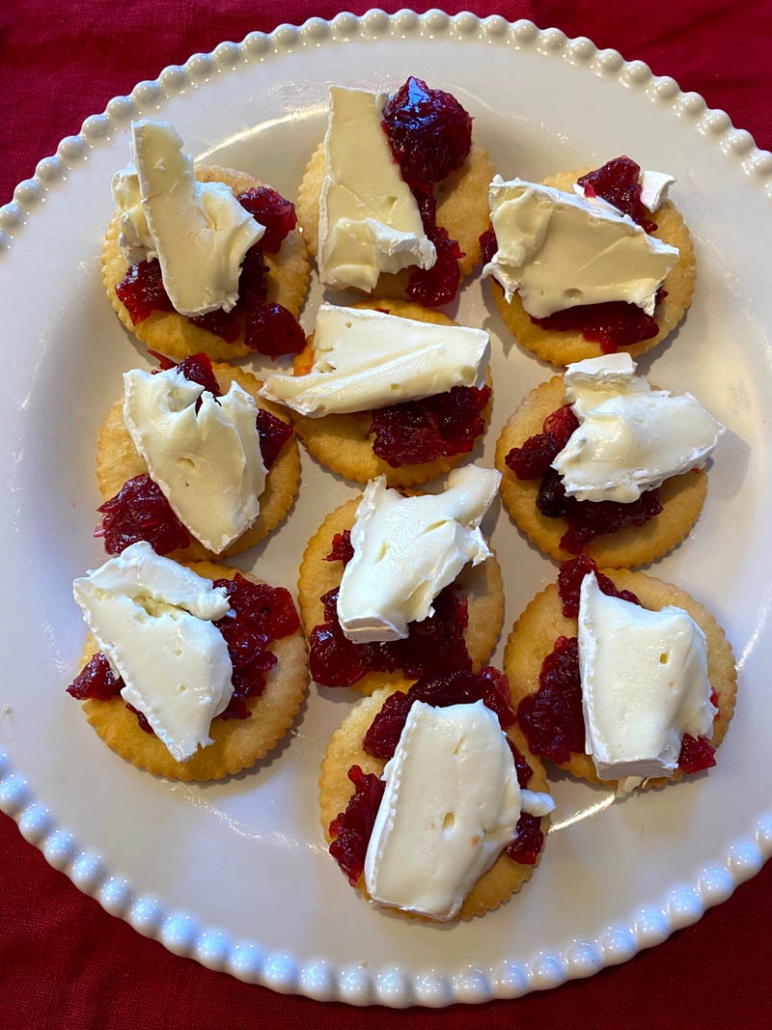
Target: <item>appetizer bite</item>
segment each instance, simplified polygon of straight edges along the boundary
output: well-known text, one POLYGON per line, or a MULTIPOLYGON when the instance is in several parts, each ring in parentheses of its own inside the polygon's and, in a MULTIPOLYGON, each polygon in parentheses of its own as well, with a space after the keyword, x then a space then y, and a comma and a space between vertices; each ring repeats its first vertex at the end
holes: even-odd
POLYGON ((686 592, 637 571, 610 569, 600 572, 592 559, 579 557, 561 565, 557 585, 549 586, 532 600, 514 626, 506 647, 504 664, 519 725, 533 751, 583 780, 610 783, 623 792, 650 786, 662 786, 715 765, 715 751, 725 734, 734 709, 737 677, 731 648, 715 618, 686 592))
POLYGON ((303 353, 295 359, 294 376, 276 372, 267 377, 259 396, 291 408, 296 432, 314 458, 334 472, 362 483, 384 474, 392 487, 422 484, 461 464, 480 438, 490 416, 492 391, 489 382, 490 337, 483 331, 456 325, 444 316, 401 301, 380 300, 348 308, 325 304, 319 310, 314 331, 303 353))
POLYGON ((360 702, 333 735, 322 763, 320 782, 321 820, 332 854, 351 883, 373 902, 413 917, 443 922, 459 918, 466 920, 494 909, 523 887, 539 861, 553 806, 542 764, 531 752, 513 717, 505 676, 491 667, 478 673, 458 672, 422 678, 405 693, 386 686, 360 702))
POLYGON ((299 619, 288 590, 266 585, 225 566, 199 562, 187 568, 155 553, 148 543, 139 541, 74 583, 74 594, 91 632, 84 651, 81 671, 67 691, 83 704, 87 720, 110 748, 139 768, 173 779, 208 780, 235 774, 265 756, 286 733, 300 707, 308 682, 307 653, 299 619))
POLYGON ((450 473, 444 492, 406 497, 388 487, 383 476, 369 483, 362 498, 354 498, 330 514, 307 545, 300 570, 298 593, 301 615, 310 643, 311 676, 318 684, 331 687, 350 686, 365 694, 385 685, 401 685, 426 675, 481 668, 494 651, 503 620, 504 600, 500 568, 479 527, 497 491, 499 473, 470 465, 450 473))
POLYGON ((149 542, 158 554, 173 555, 177 561, 198 560, 234 555, 257 543, 282 522, 297 495, 300 472, 299 452, 290 424, 271 404, 258 397, 260 382, 249 373, 225 364, 213 364, 201 353, 176 364, 156 354, 164 371, 132 370, 124 374, 124 398, 113 405, 99 434, 96 473, 104 504, 99 508, 102 518, 97 531, 110 555, 141 539, 149 542))
POLYGON ((493 170, 485 151, 472 138, 472 119, 454 97, 411 76, 399 90, 391 94, 335 86, 330 88, 329 122, 325 138, 310 160, 298 192, 297 212, 308 250, 316 258, 322 285, 334 290, 351 287, 374 296, 408 299, 429 308, 453 302, 461 280, 470 273, 481 257, 479 238, 488 220, 486 192, 493 170))
POLYGON ((490 186, 491 227, 483 238, 484 274, 492 276, 492 294, 504 321, 519 343, 546 361, 559 366, 623 349, 634 357, 654 347, 674 329, 691 303, 695 276, 694 253, 689 232, 666 192, 675 179, 663 173, 643 171, 627 157, 621 157, 592 172, 563 172, 538 184, 516 179, 506 182, 497 174, 490 186))
POLYGON ((183 141, 168 122, 141 121, 131 124, 132 164, 115 175, 112 186, 117 209, 104 242, 102 276, 109 299, 122 324, 150 348, 179 359, 204 351, 211 359, 230 360, 256 352, 273 357, 302 350, 305 339, 296 318, 304 300, 309 278, 309 265, 292 203, 246 173, 216 166, 198 166, 182 151, 183 141))
POLYGON ((557 375, 531 392, 505 424, 497 444, 495 463, 502 472, 501 499, 520 529, 542 550, 559 561, 584 552, 608 567, 631 567, 645 564, 667 553, 687 536, 702 509, 707 489, 706 464, 724 429, 692 396, 654 389, 643 377, 634 376, 635 365, 628 354, 621 353, 570 364, 562 377, 557 375))

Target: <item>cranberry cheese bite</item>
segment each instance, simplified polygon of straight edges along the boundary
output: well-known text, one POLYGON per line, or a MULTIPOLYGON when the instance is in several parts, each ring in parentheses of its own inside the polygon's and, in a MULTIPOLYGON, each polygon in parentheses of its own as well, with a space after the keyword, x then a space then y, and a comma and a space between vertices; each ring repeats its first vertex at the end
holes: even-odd
POLYGON ((159 357, 163 371, 132 370, 124 374, 124 398, 113 405, 100 432, 97 453, 97 478, 104 500, 97 535, 103 537, 107 553, 116 554, 138 540, 148 541, 159 554, 173 554, 176 560, 199 560, 236 554, 257 543, 283 521, 297 493, 300 471, 299 451, 290 425, 269 403, 257 398, 260 382, 251 374, 224 364, 211 364, 204 353, 186 359, 178 365, 159 357))
POLYGON ((421 676, 460 670, 479 670, 494 651, 503 620, 504 600, 500 568, 480 529, 481 522, 497 491, 499 473, 469 465, 450 473, 444 492, 406 497, 387 487, 384 477, 370 482, 361 498, 351 500, 331 513, 307 544, 297 585, 301 615, 310 643, 311 675, 318 684, 333 687, 350 686, 365 694, 379 687, 409 683, 421 676))
POLYGON ((323 304, 304 352, 295 360, 294 376, 276 372, 268 376, 259 396, 291 408, 296 432, 314 458, 334 472, 362 483, 384 474, 391 486, 413 486, 431 480, 460 464, 482 435, 490 415, 492 390, 488 382, 490 345, 487 332, 456 325, 444 316, 402 301, 381 300, 349 308, 323 304))
POLYGON ((580 557, 562 564, 557 582, 536 596, 515 624, 507 644, 504 667, 509 679, 518 723, 532 750, 583 780, 612 783, 622 792, 645 786, 660 786, 715 766, 715 750, 723 738, 733 714, 736 690, 735 660, 724 634, 712 615, 686 592, 640 573, 621 570, 600 571, 591 559, 580 557))
POLYGON ((675 328, 691 302, 695 275, 693 244, 682 218, 666 195, 674 177, 661 173, 644 171, 626 156, 584 174, 564 172, 540 184, 495 176, 490 187, 491 228, 483 238, 485 266, 482 274, 491 275, 493 296, 500 313, 520 344, 552 364, 563 365, 623 349, 635 356, 653 348, 675 328))
POLYGON ((173 779, 210 780, 237 773, 264 756, 288 730, 302 702, 308 680, 306 648, 297 614, 288 590, 268 586, 227 567, 201 562, 188 568, 156 554, 148 543, 139 541, 74 583, 74 592, 91 632, 84 651, 82 669, 67 691, 83 704, 88 721, 109 747, 141 769, 173 779))
POLYGON ((243 172, 211 166, 194 167, 192 159, 182 151, 183 141, 168 122, 142 121, 131 124, 133 163, 115 175, 112 186, 117 209, 104 243, 102 276, 108 296, 123 325, 151 348, 178 359, 203 351, 212 359, 229 360, 256 352, 274 357, 302 350, 304 337, 296 318, 304 300, 309 278, 308 261, 292 203, 243 172))
POLYGON ((658 559, 686 537, 699 515, 707 492, 706 464, 724 430, 693 396, 653 389, 645 379, 634 375, 635 365, 628 354, 620 353, 578 362, 532 391, 504 426, 496 447, 496 465, 502 472, 501 499, 520 529, 541 549, 559 561, 584 552, 608 567, 633 567, 658 559))
POLYGON ((408 299, 430 308, 453 302, 461 279, 470 274, 480 258, 480 237, 488 219, 486 193, 493 169, 484 150, 472 138, 472 119, 453 96, 412 77, 394 94, 331 86, 328 128, 323 142, 312 156, 299 189, 297 211, 309 252, 316 257, 322 284, 332 290, 354 288, 374 296, 408 299))
POLYGON ((322 763, 320 782, 321 820, 332 854, 351 883, 374 903, 413 917, 440 922, 471 918, 499 907, 529 879, 540 857, 553 805, 541 761, 532 755, 510 708, 506 678, 492 667, 478 673, 459 672, 423 677, 404 693, 387 686, 360 702, 333 735, 322 763))

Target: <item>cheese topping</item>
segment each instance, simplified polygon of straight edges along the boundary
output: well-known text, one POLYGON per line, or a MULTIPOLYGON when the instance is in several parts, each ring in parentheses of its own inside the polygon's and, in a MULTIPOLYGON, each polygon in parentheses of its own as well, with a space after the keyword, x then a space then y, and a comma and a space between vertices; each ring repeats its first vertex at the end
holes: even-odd
POLYGON ((375 409, 446 392, 456 386, 482 386, 490 354, 489 335, 482 331, 454 325, 447 326, 393 316, 379 311, 341 307, 325 304, 319 309, 314 332, 314 361, 309 374, 298 376, 276 373, 268 376, 259 395, 284 404, 308 417, 322 417, 332 412, 343 413, 375 409))
POLYGON ((569 365, 564 376, 567 398, 581 424, 551 464, 561 475, 567 495, 583 500, 630 503, 638 499, 642 492, 658 487, 668 478, 705 465, 724 429, 692 395, 653 390, 645 379, 634 376, 635 364, 628 354, 613 354, 569 365))
POLYGON ((382 272, 394 273, 413 264, 426 270, 436 263, 436 249, 425 233, 417 203, 392 155, 381 121, 381 113, 389 94, 331 86, 328 128, 324 140, 327 169, 321 188, 319 226, 319 272, 323 284, 332 288, 354 287, 370 293, 382 272))
POLYGON ((670 605, 656 612, 600 592, 594 572, 582 580, 578 621, 578 645, 587 753, 592 756, 599 778, 612 780, 639 777, 670 776, 677 768, 683 734, 710 737, 716 710, 710 700, 711 691, 707 668, 707 643, 704 633, 684 610, 670 605))
POLYGON ((538 319, 570 307, 620 300, 638 305, 650 316, 654 312, 656 291, 678 258, 680 251, 649 235, 631 219, 600 198, 589 199, 538 184, 515 179, 507 182, 495 175, 489 191, 492 224, 496 234, 498 250, 482 274, 494 276, 504 289, 507 301, 518 291, 525 311, 538 319))
POLYGON ((265 229, 238 202, 231 188, 221 182, 201 183, 196 180, 192 158, 182 152, 183 142, 170 123, 142 120, 131 125, 134 164, 117 173, 112 184, 113 196, 121 214, 119 244, 129 264, 159 259, 165 289, 176 311, 187 316, 199 315, 221 308, 229 312, 237 302, 240 267, 247 250, 263 236, 265 229))
POLYGON ((435 613, 432 603, 441 590, 453 581, 468 562, 477 565, 492 555, 479 528, 482 519, 496 494, 501 477, 499 472, 470 465, 453 470, 448 477, 446 490, 438 494, 404 497, 396 490, 387 488, 385 475, 370 481, 360 502, 351 535, 354 556, 344 570, 338 597, 337 612, 341 627, 347 638, 357 643, 393 640, 408 637, 408 623, 423 620, 435 613))
POLYGON ((229 609, 227 591, 170 560, 157 555, 146 541, 128 546, 122 553, 73 583, 74 595, 99 646, 108 659, 114 672, 124 680, 121 697, 144 714, 154 731, 177 761, 186 761, 200 748, 212 744, 209 734, 210 721, 225 709, 232 695, 232 665, 224 638, 212 622, 225 616, 229 609))
POLYGON ((233 381, 227 393, 216 399, 199 384, 188 380, 176 367, 154 375, 139 369, 124 373, 124 422, 138 451, 147 463, 150 476, 163 492, 176 515, 195 537, 213 552, 219 553, 247 530, 259 514, 259 496, 263 493, 267 474, 262 458, 256 425, 257 409, 254 399, 233 381))
POLYGON ((492 866, 501 850, 514 839, 521 812, 542 816, 555 809, 551 796, 519 789, 514 759, 496 715, 481 702, 436 708, 419 701, 412 706, 395 753, 384 769, 385 791, 374 825, 365 860, 365 884, 373 901, 440 920, 454 919, 471 887, 492 866))

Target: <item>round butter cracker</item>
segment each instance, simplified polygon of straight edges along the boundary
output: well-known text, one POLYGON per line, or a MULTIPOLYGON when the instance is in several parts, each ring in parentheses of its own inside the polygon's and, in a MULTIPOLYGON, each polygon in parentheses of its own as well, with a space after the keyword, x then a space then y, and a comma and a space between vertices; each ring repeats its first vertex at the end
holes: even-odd
MULTIPOLYGON (((299 448, 293 435, 285 444, 267 475, 264 490, 259 499, 260 510, 257 518, 245 532, 219 555, 214 554, 193 536, 188 547, 174 551, 169 556, 180 562, 207 560, 235 555, 258 543, 282 522, 289 511, 298 492, 300 473, 299 448)), ((147 465, 136 449, 123 420, 123 400, 118 400, 112 407, 99 433, 97 449, 96 474, 100 491, 105 502, 114 497, 128 480, 148 472, 147 465)), ((255 399, 258 406, 267 410, 287 423, 288 419, 284 410, 257 396, 262 383, 250 373, 226 364, 213 364, 213 370, 222 393, 228 392, 231 383, 235 382, 255 399)))
MULTIPOLYGON (((458 262, 462 280, 469 275, 481 259, 480 237, 489 224, 488 189, 495 172, 486 151, 473 140, 470 152, 463 165, 435 187, 434 193, 437 203, 437 225, 446 229, 450 238, 457 240, 464 255, 458 262)), ((315 258, 318 254, 319 238, 318 234, 319 204, 322 182, 327 172, 324 144, 320 143, 309 161, 299 188, 296 209, 308 251, 315 258)), ((395 274, 385 273, 381 275, 372 293, 373 297, 408 299, 406 291, 412 269, 408 268, 395 274)))
MULTIPOLYGON (((668 199, 650 217, 659 227, 650 235, 679 249, 680 257, 662 284, 668 295, 656 308, 654 316, 660 328, 655 337, 619 349, 635 357, 652 349, 675 329, 691 303, 696 277, 694 249, 689 232, 681 215, 668 199)), ((518 293, 514 295, 511 302, 506 301, 503 288, 491 277, 491 287, 495 303, 505 323, 521 345, 534 353, 542 360, 559 366, 603 355, 600 343, 585 340, 580 330, 559 331, 543 329, 534 323, 524 309, 518 293)), ((568 192, 580 177, 593 169, 562 172, 544 180, 544 185, 568 192)))
MULTIPOLYGON (((394 468, 374 453, 369 429, 372 417, 371 412, 335 413, 318 418, 312 418, 293 412, 292 419, 297 433, 309 452, 320 464, 344 477, 363 484, 380 475, 386 475, 389 487, 407 487, 420 485, 446 473, 470 459, 470 452, 438 458, 430 462, 402 465, 394 468)), ((367 301, 354 305, 359 308, 380 310, 396 316, 442 325, 454 325, 450 319, 438 312, 406 301, 382 299, 378 301, 367 301)), ((308 339, 306 349, 295 359, 295 373, 300 374, 309 370, 313 359, 313 333, 308 339)), ((489 402, 480 414, 487 429, 492 407, 492 395, 489 402)), ((490 386, 490 372, 486 379, 490 386)))
MULTIPOLYGON (((495 555, 476 566, 467 563, 455 581, 466 597, 469 621, 464 634, 467 650, 472 659, 474 671, 479 671, 489 659, 496 646, 504 619, 504 596, 501 570, 495 555)), ((328 563, 325 559, 331 549, 334 536, 353 526, 360 498, 353 498, 329 514, 306 546, 301 565, 298 584, 298 602, 302 621, 309 639, 313 629, 324 622, 324 608, 320 597, 340 585, 344 565, 338 561, 328 563)), ((394 673, 370 672, 350 688, 366 695, 386 685, 393 689, 407 690, 414 681, 397 669, 394 673)))
MULTIPOLYGON (((104 243, 102 261, 102 279, 109 299, 122 324, 150 349, 160 352, 178 360, 203 351, 211 360, 228 361, 252 354, 243 341, 243 335, 232 344, 194 324, 186 317, 175 312, 154 311, 145 319, 135 325, 116 293, 116 287, 125 276, 129 266, 118 245, 120 230, 120 214, 116 213, 111 221, 104 243)), ((284 239, 278 254, 263 254, 267 267, 268 302, 278 302, 297 317, 304 301, 310 277, 310 267, 304 242, 299 231, 295 229, 284 239)), ((257 179, 243 172, 214 166, 196 166, 196 178, 202 182, 222 182, 231 187, 236 195, 261 185, 257 179)))
MULTIPOLYGON (((322 762, 319 783, 319 799, 321 820, 327 842, 331 842, 329 827, 338 814, 345 810, 355 788, 348 777, 348 769, 357 764, 364 773, 382 774, 385 763, 367 754, 362 745, 364 735, 386 699, 396 688, 386 685, 357 704, 332 736, 322 762)), ((502 852, 488 871, 481 876, 463 902, 458 918, 465 921, 497 908, 522 888, 532 875, 535 866, 517 863, 502 852)), ((527 789, 548 793, 549 789, 544 768, 539 758, 531 754, 523 734, 516 725, 504 731, 528 761, 534 772, 527 789)), ((391 912, 430 923, 427 918, 391 908, 391 912)), ((541 829, 546 838, 549 826, 549 815, 541 818, 541 829)), ((364 897, 369 899, 362 874, 357 884, 364 897)))
MULTIPOLYGON (((622 569, 606 568, 599 570, 612 579, 618 589, 632 591, 647 609, 658 610, 669 605, 684 608, 706 635, 708 647, 708 679, 719 696, 719 714, 713 726, 712 742, 717 746, 723 739, 734 712, 737 684, 737 675, 734 655, 723 631, 713 616, 698 602, 683 590, 643 573, 622 569)), ((509 680, 513 707, 517 708, 523 697, 538 691, 540 673, 543 661, 552 651, 558 636, 576 637, 578 632, 577 619, 563 617, 562 604, 556 584, 552 584, 533 598, 513 627, 505 649, 504 670, 509 680)), ((585 754, 572 753, 570 762, 559 766, 573 775, 593 783, 602 782, 597 775, 592 758, 585 754)), ((681 770, 676 770, 672 777, 649 778, 638 789, 664 786, 683 777, 681 770)), ((613 786, 618 781, 604 781, 613 786)))
MULTIPOLYGON (((120 696, 109 701, 89 700, 82 703, 88 722, 111 749, 138 768, 166 778, 190 781, 209 781, 235 774, 250 767, 269 752, 289 730, 304 698, 308 682, 307 650, 302 630, 298 629, 295 633, 273 642, 268 649, 276 655, 277 663, 265 674, 266 690, 259 696, 245 701, 252 715, 246 719, 213 719, 209 734, 214 742, 184 762, 177 762, 159 738, 141 729, 134 713, 128 710, 120 696)), ((207 562, 198 562, 187 566, 199 575, 214 580, 222 578, 233 579, 239 570, 207 562)), ((98 650, 95 640, 89 635, 82 658, 81 669, 98 650)))
MULTIPOLYGON (((520 447, 530 436, 541 433, 545 418, 566 403, 564 382, 561 376, 555 376, 530 392, 504 426, 496 446, 495 466, 502 474, 500 492, 503 503, 518 526, 532 542, 544 552, 560 562, 576 556, 561 548, 560 541, 569 527, 564 518, 547 518, 537 509, 536 502, 541 480, 519 480, 506 464, 506 456, 513 447, 520 447)), ((696 472, 690 471, 667 479, 659 489, 663 511, 641 527, 628 527, 617 532, 597 537, 584 546, 582 553, 595 559, 598 564, 614 567, 634 567, 649 563, 664 555, 684 540, 693 527, 702 509, 707 491, 707 472, 703 469, 696 472)))

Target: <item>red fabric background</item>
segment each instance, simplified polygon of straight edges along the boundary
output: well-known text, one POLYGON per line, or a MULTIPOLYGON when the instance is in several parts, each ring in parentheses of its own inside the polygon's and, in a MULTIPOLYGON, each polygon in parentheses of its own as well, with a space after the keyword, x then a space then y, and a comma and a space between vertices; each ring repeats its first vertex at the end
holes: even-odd
MULTIPOLYGON (((772 1027, 771 940, 772 864, 698 924, 627 964, 541 995, 474 1008, 458 1007, 442 1012, 359 1010, 273 994, 176 957, 108 915, 47 865, 39 852, 23 841, 10 818, 1 816, 0 827, 0 1028, 14 1030, 57 1027, 63 1030, 134 1030, 268 1027, 379 1028, 384 1026, 503 1027, 772 1027)), ((154 77, 168 63, 182 63, 194 51, 208 51, 223 39, 239 40, 251 29, 268 31, 281 21, 300 22, 313 15, 331 17, 340 9, 328 0, 122 0, 5 0, 0 6, 0 204, 9 201, 16 182, 32 174, 37 160, 54 152, 62 136, 77 133, 84 117, 102 111, 111 96, 129 92, 137 80, 154 77)), ((701 92, 710 106, 727 109, 736 126, 751 130, 759 146, 772 149, 772 115, 770 111, 772 15, 770 0, 689 0, 685 2, 580 0, 569 8, 555 0, 512 0, 489 7, 479 3, 446 3, 448 12, 466 9, 532 19, 541 27, 557 25, 571 36, 588 35, 598 46, 618 48, 626 58, 644 59, 656 73, 674 75, 682 88, 701 92)), ((347 9, 363 13, 368 5, 354 2, 347 9)), ((383 2, 382 7, 393 12, 402 5, 383 2)), ((749 776, 765 776, 765 770, 749 770, 749 776)))

